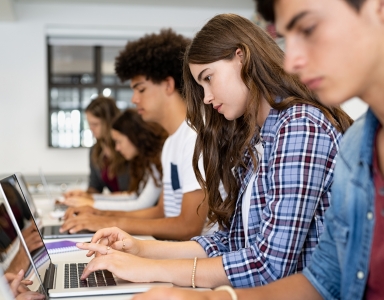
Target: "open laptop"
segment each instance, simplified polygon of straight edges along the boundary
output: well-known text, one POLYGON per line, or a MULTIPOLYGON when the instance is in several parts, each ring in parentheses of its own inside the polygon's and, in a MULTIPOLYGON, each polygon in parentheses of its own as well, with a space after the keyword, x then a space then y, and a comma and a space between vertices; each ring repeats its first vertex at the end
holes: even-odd
MULTIPOLYGON (((0 195, 0 277, 0 299, 14 299, 7 281, 3 277, 2 272, 17 273, 22 269, 26 272, 24 277, 34 281, 32 285, 28 287, 32 291, 37 291, 46 295, 44 292, 40 279, 32 268, 28 257, 25 251, 20 238, 17 232, 9 214, 5 206, 5 199, 0 195)), ((25 235, 32 237, 32 234, 29 234, 34 225, 28 220, 28 212, 23 212, 23 209, 18 206, 17 203, 11 203, 19 219, 18 225, 23 231, 25 235)), ((33 249, 33 253, 35 254, 37 249, 33 249)), ((38 234, 37 229, 34 234, 38 234)))
MULTIPOLYGON (((40 234, 36 229, 43 246, 30 252, 26 240, 24 239, 20 225, 22 219, 29 216, 20 216, 20 212, 15 211, 15 199, 11 199, 7 196, 13 194, 4 192, 9 188, 9 184, 2 182, 0 184, 0 193, 2 194, 5 207, 22 244, 29 259, 33 270, 38 274, 44 291, 48 293, 51 298, 59 297, 108 295, 109 294, 138 293, 146 291, 151 288, 157 286, 165 286, 172 287, 171 283, 134 283, 119 279, 107 270, 102 270, 94 272, 85 280, 80 280, 80 277, 87 263, 81 262, 59 262, 53 264, 40 234)), ((31 224, 34 225, 34 220, 31 216, 31 224)))
MULTIPOLYGON (((0 180, 0 183, 6 183, 11 185, 18 194, 17 200, 20 202, 19 206, 27 206, 31 211, 36 223, 39 224, 36 220, 37 210, 32 197, 27 189, 27 185, 20 173, 17 173, 0 180)), ((59 230, 61 226, 59 225, 50 225, 46 226, 39 228, 44 239, 50 239, 58 238, 79 237, 92 237, 94 234, 94 232, 87 230, 82 230, 76 233, 72 233, 72 234, 67 231, 61 233, 59 230)))

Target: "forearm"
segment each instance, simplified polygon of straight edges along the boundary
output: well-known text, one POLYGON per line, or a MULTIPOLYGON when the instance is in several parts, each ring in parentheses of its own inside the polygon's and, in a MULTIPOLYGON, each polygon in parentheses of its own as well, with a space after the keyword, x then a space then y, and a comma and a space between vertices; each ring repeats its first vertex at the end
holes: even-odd
POLYGON ((111 226, 115 226, 133 235, 150 235, 158 239, 173 240, 184 240, 186 241, 200 234, 202 230, 204 222, 200 222, 202 224, 195 224, 199 222, 197 219, 196 223, 190 220, 186 220, 179 216, 177 217, 164 218, 152 219, 141 219, 119 218, 113 218, 116 223, 111 226))
MULTIPOLYGON (((151 278, 151 281, 161 281, 170 282, 178 286, 191 287, 192 285, 192 276, 194 261, 194 259, 175 259, 173 260, 157 260, 150 262, 153 268, 149 270, 151 278)), ((195 274, 195 286, 200 287, 213 288, 222 285, 228 285, 229 283, 223 267, 221 257, 217 257, 213 258, 209 258, 197 259, 195 274)))
POLYGON ((192 258, 196 257, 201 258, 206 258, 207 255, 203 248, 198 243, 193 241, 177 242, 178 243, 173 242, 161 241, 144 240, 139 242, 140 246, 139 255, 141 257, 156 259, 173 259, 192 258))
POLYGON ((317 291, 311 284, 304 275, 300 274, 296 274, 285 278, 264 286, 256 288, 250 289, 236 289, 236 293, 238 297, 238 300, 245 300, 249 299, 258 300, 280 299, 289 300, 305 300, 309 299, 314 300, 321 300, 322 298, 320 294, 317 291))
POLYGON ((148 219, 159 218, 164 217, 164 214, 163 209, 157 206, 139 210, 131 211, 100 211, 100 215, 121 218, 127 218, 144 219, 148 219))

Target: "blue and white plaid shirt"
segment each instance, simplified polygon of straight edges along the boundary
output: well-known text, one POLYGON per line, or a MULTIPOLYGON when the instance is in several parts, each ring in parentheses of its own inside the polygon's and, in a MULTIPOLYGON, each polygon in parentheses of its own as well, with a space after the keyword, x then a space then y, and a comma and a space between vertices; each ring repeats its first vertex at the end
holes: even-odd
POLYGON ((307 265, 323 231, 324 214, 330 203, 330 190, 332 183, 336 157, 342 136, 325 117, 318 108, 300 103, 283 111, 271 110, 261 130, 261 135, 264 152, 256 171, 256 178, 254 182, 249 182, 255 169, 250 156, 247 152, 244 157, 246 168, 241 167, 236 171, 240 184, 240 189, 235 211, 231 221, 230 230, 218 231, 211 235, 192 238, 204 248, 209 257, 222 256, 224 269, 233 287, 249 287, 263 285, 302 270, 307 265), (242 196, 248 185, 252 183, 252 189, 248 222, 248 241, 250 246, 245 248, 245 240, 241 205, 242 196))

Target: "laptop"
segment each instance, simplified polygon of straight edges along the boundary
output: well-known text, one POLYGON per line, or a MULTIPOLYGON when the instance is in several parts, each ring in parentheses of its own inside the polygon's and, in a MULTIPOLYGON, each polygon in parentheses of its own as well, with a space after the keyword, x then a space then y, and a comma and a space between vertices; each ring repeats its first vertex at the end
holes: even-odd
POLYGON ((39 170, 39 175, 43 185, 43 188, 46 194, 48 199, 53 203, 54 203, 54 210, 57 211, 65 212, 68 207, 68 206, 53 198, 52 193, 51 195, 51 190, 48 184, 45 176, 44 173, 40 167, 39 170))
MULTIPOLYGON (((0 196, 0 275, 0 299, 14 299, 7 281, 3 276, 1 272, 18 273, 22 268, 25 272, 25 278, 27 278, 34 281, 32 285, 28 287, 32 291, 37 291, 46 295, 46 299, 48 299, 47 294, 44 293, 40 279, 32 268, 28 257, 9 214, 6 209, 4 200, 2 196, 0 196)), ((28 213, 23 211, 16 203, 10 203, 18 216, 20 227, 26 235, 34 229, 34 224, 28 220, 28 213)), ((37 249, 33 249, 33 253, 37 253, 37 249)), ((38 230, 34 230, 34 233, 38 234, 38 230)), ((33 234, 28 234, 30 238, 33 234)))
MULTIPOLYGON (((16 200, 8 197, 8 195, 13 196, 11 192, 6 193, 5 191, 10 189, 8 183, 0 182, 0 192, 2 195, 6 210, 25 250, 25 252, 29 259, 32 268, 39 276, 44 291, 48 294, 50 298, 63 297, 88 296, 115 294, 128 294, 144 292, 156 286, 164 286, 169 287, 174 286, 170 283, 134 283, 123 280, 116 277, 110 272, 106 270, 94 271, 86 280, 80 280, 80 277, 87 263, 70 261, 66 262, 58 262, 53 264, 40 234, 38 235, 43 245, 43 246, 30 252, 28 249, 27 243, 22 234, 20 224, 23 216, 20 217, 20 212, 16 211, 15 206, 16 200)), ((30 220, 34 225, 34 220, 31 216, 30 220)))
MULTIPOLYGON (((38 224, 36 216, 38 215, 37 210, 32 197, 28 190, 27 185, 24 179, 20 173, 17 173, 0 180, 0 183, 5 183, 9 184, 14 187, 15 193, 16 191, 19 196, 15 198, 20 202, 19 206, 23 206, 27 205, 31 212, 35 222, 38 224)), ((76 233, 62 232, 59 231, 61 225, 49 225, 47 226, 43 226, 39 228, 44 239, 66 238, 71 237, 92 237, 94 234, 94 232, 87 230, 82 230, 76 233)))

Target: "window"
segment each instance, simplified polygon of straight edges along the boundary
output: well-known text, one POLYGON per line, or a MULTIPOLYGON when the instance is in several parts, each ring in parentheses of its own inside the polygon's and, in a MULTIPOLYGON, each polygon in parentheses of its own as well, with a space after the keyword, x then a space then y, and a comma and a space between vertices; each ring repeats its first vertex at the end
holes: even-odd
POLYGON ((94 144, 94 139, 86 121, 84 110, 91 101, 101 93, 105 96, 114 98, 118 107, 122 110, 134 106, 131 102, 132 92, 128 82, 122 84, 114 72, 114 68, 115 58, 124 47, 127 40, 121 41, 119 46, 113 45, 72 45, 68 42, 52 42, 52 39, 48 39, 48 79, 49 119, 49 147, 60 148, 69 148, 90 147, 94 144))

